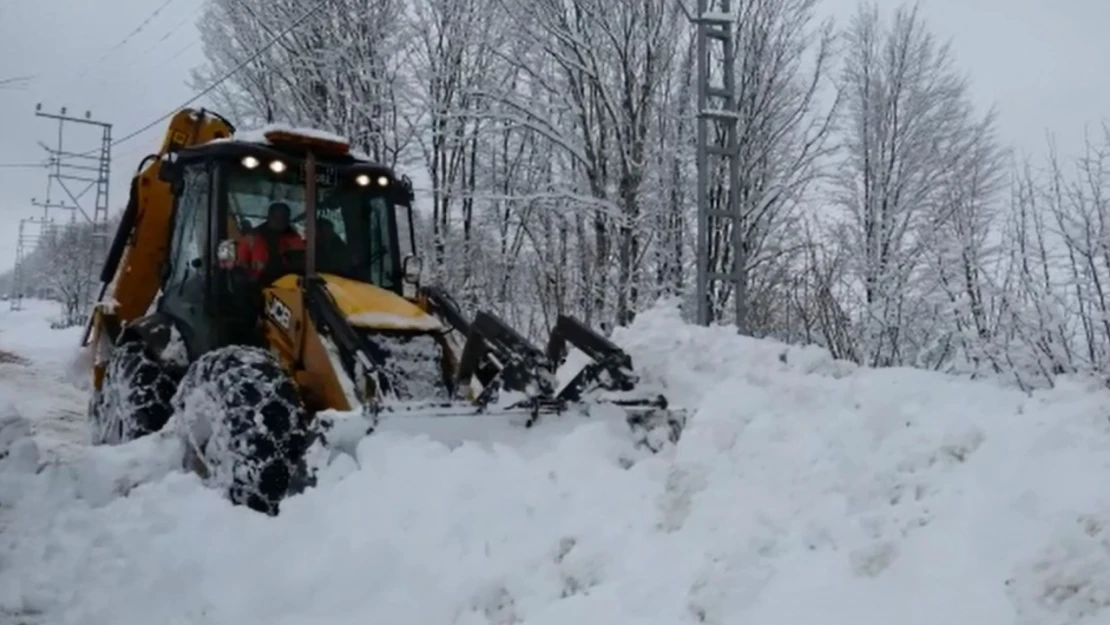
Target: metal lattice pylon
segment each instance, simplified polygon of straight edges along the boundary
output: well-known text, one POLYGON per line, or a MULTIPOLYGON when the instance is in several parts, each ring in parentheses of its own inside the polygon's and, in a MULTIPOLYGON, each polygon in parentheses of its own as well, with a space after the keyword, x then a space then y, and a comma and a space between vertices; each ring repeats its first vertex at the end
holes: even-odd
POLYGON ((696 290, 697 304, 697 323, 708 326, 713 320, 710 293, 711 285, 716 282, 732 282, 735 304, 735 323, 739 331, 745 331, 746 281, 743 277, 743 231, 740 216, 737 190, 740 182, 738 150, 738 114, 736 86, 736 45, 734 31, 737 17, 732 13, 732 0, 698 0, 697 13, 694 19, 696 25, 697 79, 697 199, 698 213, 696 290), (712 271, 710 265, 710 235, 723 220, 732 220, 733 270, 728 273, 712 271), (726 159, 728 172, 727 187, 723 191, 726 203, 724 208, 712 208, 709 193, 714 159, 726 159), (711 144, 709 138, 711 126, 723 130, 724 142, 711 144), (713 53, 717 45, 721 48, 719 56, 713 53))
POLYGON ((13 268, 11 287, 9 295, 10 310, 21 310, 24 297, 30 292, 37 297, 41 293, 28 281, 30 269, 27 265, 34 250, 42 241, 44 232, 48 230, 50 222, 43 218, 33 218, 23 218, 19 222, 15 264, 13 268))
POLYGON ((48 179, 47 196, 44 202, 31 201, 43 209, 43 219, 52 224, 50 209, 70 210, 70 223, 75 232, 78 212, 89 226, 89 238, 86 242, 78 235, 76 240, 81 242, 75 253, 80 255, 79 261, 88 273, 81 296, 83 313, 87 313, 96 295, 95 286, 98 281, 98 268, 101 258, 106 256, 109 243, 108 236, 110 167, 112 139, 112 124, 94 120, 88 112, 81 118, 67 115, 64 107, 59 114, 43 113, 40 104, 36 109, 36 116, 57 120, 58 124, 56 148, 42 146, 48 151, 50 172, 48 179), (64 131, 67 123, 98 127, 101 131, 100 148, 83 152, 67 151, 64 146, 64 131), (52 196, 55 183, 65 195, 60 201, 55 201, 52 196), (94 196, 91 203, 86 197, 91 190, 94 196))

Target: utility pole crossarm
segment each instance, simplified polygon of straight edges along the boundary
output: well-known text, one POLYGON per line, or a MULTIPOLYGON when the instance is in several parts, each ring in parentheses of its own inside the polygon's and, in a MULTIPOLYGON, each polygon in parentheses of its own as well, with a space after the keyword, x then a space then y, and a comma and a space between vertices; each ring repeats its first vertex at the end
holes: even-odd
POLYGON ((69 116, 64 114, 65 109, 63 108, 63 114, 44 113, 38 108, 35 113, 36 116, 58 120, 60 122, 69 122, 86 124, 110 128, 112 124, 105 122, 94 120, 89 117, 81 118, 69 116))
POLYGON ((52 147, 40 142, 49 155, 46 166, 49 170, 45 201, 31 200, 32 205, 43 209, 41 217, 22 220, 20 224, 16 263, 11 295, 13 308, 20 305, 20 299, 26 288, 26 258, 38 244, 54 242, 62 235, 62 241, 68 241, 67 232, 76 244, 71 261, 89 276, 76 278, 77 310, 70 311, 85 315, 94 297, 93 286, 97 280, 99 263, 106 254, 108 243, 109 189, 112 134, 112 124, 94 119, 88 111, 83 118, 69 115, 64 107, 57 113, 44 112, 40 103, 35 110, 36 117, 57 121, 56 146, 52 147), (100 128, 100 148, 82 152, 64 149, 67 124, 71 127, 76 124, 100 128), (71 211, 69 224, 56 225, 50 215, 51 209, 71 211), (55 184, 65 193, 62 200, 55 199, 55 184), (37 225, 39 232, 33 235, 26 227, 37 225), (78 212, 84 217, 84 224, 77 224, 78 212), (86 196, 94 190, 92 202, 86 196))

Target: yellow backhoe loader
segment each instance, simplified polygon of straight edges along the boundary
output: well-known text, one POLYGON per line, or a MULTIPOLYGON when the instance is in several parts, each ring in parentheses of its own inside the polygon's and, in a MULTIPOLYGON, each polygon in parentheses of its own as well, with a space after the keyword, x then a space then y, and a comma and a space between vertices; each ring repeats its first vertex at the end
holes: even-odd
POLYGON ((619 406, 636 443, 652 448, 678 440, 685 418, 660 395, 640 391, 629 355, 570 316, 559 316, 545 351, 535 346, 494 315, 483 311, 470 320, 443 289, 422 285, 413 226, 411 182, 353 152, 345 140, 324 133, 277 126, 238 135, 229 121, 211 111, 186 109, 173 116, 159 153, 145 158, 131 184, 130 197, 101 274, 102 287, 82 341, 94 353, 90 420, 93 444, 119 444, 156 432, 182 437, 186 466, 235 502, 268 514, 277 514, 281 499, 314 483, 305 455, 316 441, 326 447, 340 430, 368 436, 385 419, 456 417, 504 417, 531 426, 540 418, 602 403, 619 406), (273 249, 265 263, 244 261, 244 253, 265 236, 275 202, 290 219, 284 235, 304 245, 273 249), (586 355, 588 364, 560 383, 555 372, 566 359, 570 345, 586 355))

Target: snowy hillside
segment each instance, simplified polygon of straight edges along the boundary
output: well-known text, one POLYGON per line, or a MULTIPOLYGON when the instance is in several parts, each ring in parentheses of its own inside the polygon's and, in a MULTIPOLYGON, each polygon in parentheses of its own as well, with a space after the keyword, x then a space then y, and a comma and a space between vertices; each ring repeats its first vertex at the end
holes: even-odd
POLYGON ((1094 624, 1110 620, 1110 500, 1106 486, 1110 473, 1110 393, 1076 382, 1029 397, 1013 390, 907 369, 865 370, 829 358, 822 352, 739 338, 728 330, 687 327, 667 308, 645 313, 616 339, 629 349, 643 374, 665 384, 675 402, 697 409, 679 447, 622 469, 623 439, 606 424, 592 424, 526 447, 498 443, 449 446, 425 437, 390 431, 364 440, 358 450, 360 469, 344 458, 328 468, 323 485, 291 500, 276 519, 231 506, 192 476, 173 471, 174 444, 153 439, 114 449, 85 449, 75 414, 85 397, 66 376, 78 332, 49 330, 41 306, 18 313, 0 311, 0 348, 25 360, 0 363, 0 438, 8 455, 0 465, 0 621, 7 623, 135 625, 155 623, 268 624, 607 624, 913 625, 1094 624), (21 422, 35 430, 31 439, 19 437, 21 422))

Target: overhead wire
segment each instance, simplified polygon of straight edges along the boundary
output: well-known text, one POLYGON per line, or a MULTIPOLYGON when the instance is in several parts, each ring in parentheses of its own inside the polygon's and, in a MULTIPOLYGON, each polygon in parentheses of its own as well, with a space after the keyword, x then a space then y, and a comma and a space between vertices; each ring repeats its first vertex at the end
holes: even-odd
MULTIPOLYGON (((188 24, 192 22, 195 24, 195 19, 205 6, 205 2, 199 2, 197 6, 189 13, 189 17, 183 18, 174 27, 169 30, 164 32, 161 37, 150 46, 136 56, 141 59, 146 59, 150 57, 150 53, 161 48, 166 41, 170 41, 172 37, 188 24)), ((164 59, 154 64, 154 67, 144 68, 143 72, 149 72, 177 58, 200 42, 200 38, 194 38, 188 45, 173 53, 168 59, 164 59)))
POLYGON ((183 19, 177 24, 167 31, 160 37, 157 40, 154 45, 147 48, 141 55, 144 56, 158 47, 162 43, 167 40, 193 19, 207 6, 207 2, 201 1, 191 12, 188 18, 183 19))
MULTIPOLYGON (((157 17, 176 0, 165 0, 135 27, 96 60, 86 65, 74 78, 80 78, 110 57, 113 53, 122 48, 151 25, 157 17)), ((203 0, 189 15, 170 29, 164 32, 153 45, 149 46, 136 58, 145 59, 189 23, 200 11, 204 6, 203 0)), ((40 78, 39 74, 0 78, 0 91, 25 90, 33 80, 40 78)), ((50 164, 46 162, 32 163, 18 163, 0 163, 0 170, 43 169, 49 168, 50 164)), ((168 64, 196 46, 199 41, 193 41, 188 44, 175 50, 169 57, 156 62, 152 70, 168 64)), ((72 158, 96 154, 101 149, 94 149, 83 153, 59 157, 58 160, 68 160, 72 158)), ((141 130, 110 144, 115 146, 142 132, 141 130)), ((203 92, 196 97, 202 97, 203 92)))
POLYGON ((24 90, 35 77, 34 75, 29 75, 27 76, 14 76, 6 78, 0 78, 0 90, 24 90))
MULTIPOLYGON (((180 110, 192 104, 217 88, 280 41, 284 37, 305 22, 328 4, 328 0, 320 0, 316 4, 282 30, 274 35, 264 44, 253 53, 230 70, 226 72, 212 83, 163 115, 117 139, 112 141, 109 147, 114 148, 138 136, 170 118, 180 110)), ((13 163, 4 168, 39 168, 48 167, 48 164, 13 163)), ((91 156, 101 151, 97 148, 84 152, 62 157, 63 160, 84 156, 91 156)), ((196 44, 193 43, 178 51, 166 61, 172 60, 196 44)))
POLYGON ((200 39, 194 39, 184 45, 174 49, 170 55, 164 58, 152 58, 151 53, 164 45, 168 41, 172 41, 171 36, 182 29, 189 21, 184 19, 180 24, 176 25, 173 30, 168 32, 153 45, 148 47, 145 51, 134 56, 138 60, 127 67, 119 69, 118 76, 123 79, 114 84, 122 86, 131 84, 136 76, 144 76, 157 73, 164 68, 200 43, 200 39))
MULTIPOLYGON (((21 76, 12 76, 5 78, 0 78, 0 91, 4 91, 25 90, 29 83, 37 77, 37 75, 25 75, 21 76)), ((10 0, 5 3, 0 3, 0 13, 15 5, 15 0, 10 0)))
MULTIPOLYGON (((163 58, 157 58, 152 54, 181 37, 173 37, 194 23, 207 4, 207 0, 198 0, 195 6, 166 30, 152 43, 140 52, 134 52, 129 55, 130 63, 121 62, 115 73, 115 79, 110 79, 108 84, 115 85, 109 90, 115 92, 117 98, 127 98, 131 92, 129 88, 134 82, 135 77, 163 73, 162 70, 194 48, 202 41, 197 36, 183 45, 174 48, 170 54, 163 58)), ((114 46, 113 50, 122 47, 130 37, 146 28, 156 15, 170 3, 166 1, 156 12, 151 14, 145 21, 130 34, 114 46)), ((104 55, 102 59, 108 56, 110 52, 104 55)))
MULTIPOLYGON (((123 47, 137 35, 147 28, 166 8, 177 0, 165 0, 155 10, 144 18, 142 22, 117 42, 96 60, 85 65, 73 78, 79 78, 84 76, 95 67, 109 57, 114 52, 123 47)), ((25 90, 33 80, 40 78, 41 74, 11 77, 0 79, 0 90, 25 90)), ((162 35, 154 45, 148 47, 141 55, 136 56, 141 59, 146 58, 175 33, 179 31, 188 24, 189 19, 185 19, 162 35)), ((150 72, 176 59, 195 45, 194 41, 187 46, 176 51, 168 58, 146 69, 150 72)), ((195 16, 204 7, 205 1, 201 0, 196 8, 190 13, 190 17, 195 16)), ((124 70, 122 74, 133 75, 139 72, 124 70)))
POLYGON ((108 58, 111 54, 125 45, 136 35, 138 34, 148 25, 166 8, 176 0, 165 0, 136 27, 110 48, 96 61, 85 66, 74 78, 80 78, 84 77, 88 71, 108 58))
MULTIPOLYGON (((163 115, 112 142, 111 147, 115 147, 126 142, 169 119, 180 110, 187 107, 214 90, 268 50, 286 35, 294 30, 328 4, 328 0, 319 0, 316 4, 287 26, 249 56, 233 68, 226 72, 215 81, 163 115)), ((95 149, 84 153, 81 155, 92 155, 100 150, 95 149)))
MULTIPOLYGON (((105 52, 98 60, 85 66, 77 76, 82 76, 109 57, 113 52, 123 47, 133 38, 142 31, 175 0, 165 0, 137 26, 105 52)), ((29 75, 0 78, 0 90, 23 90, 39 75, 29 75)), ((190 20, 184 19, 162 35, 154 45, 148 47, 139 58, 144 58, 163 44, 175 33, 180 31, 190 20)), ((0 163, 0 170, 27 169, 40 169, 50 167, 48 163, 0 163)), ((170 63, 195 46, 198 42, 194 41, 175 51, 172 55, 156 64, 155 67, 170 63)), ((70 158, 94 154, 100 150, 95 149, 85 153, 61 157, 57 160, 66 160, 70 158)), ((189 14, 189 18, 195 17, 205 5, 202 1, 199 6, 189 14)))

